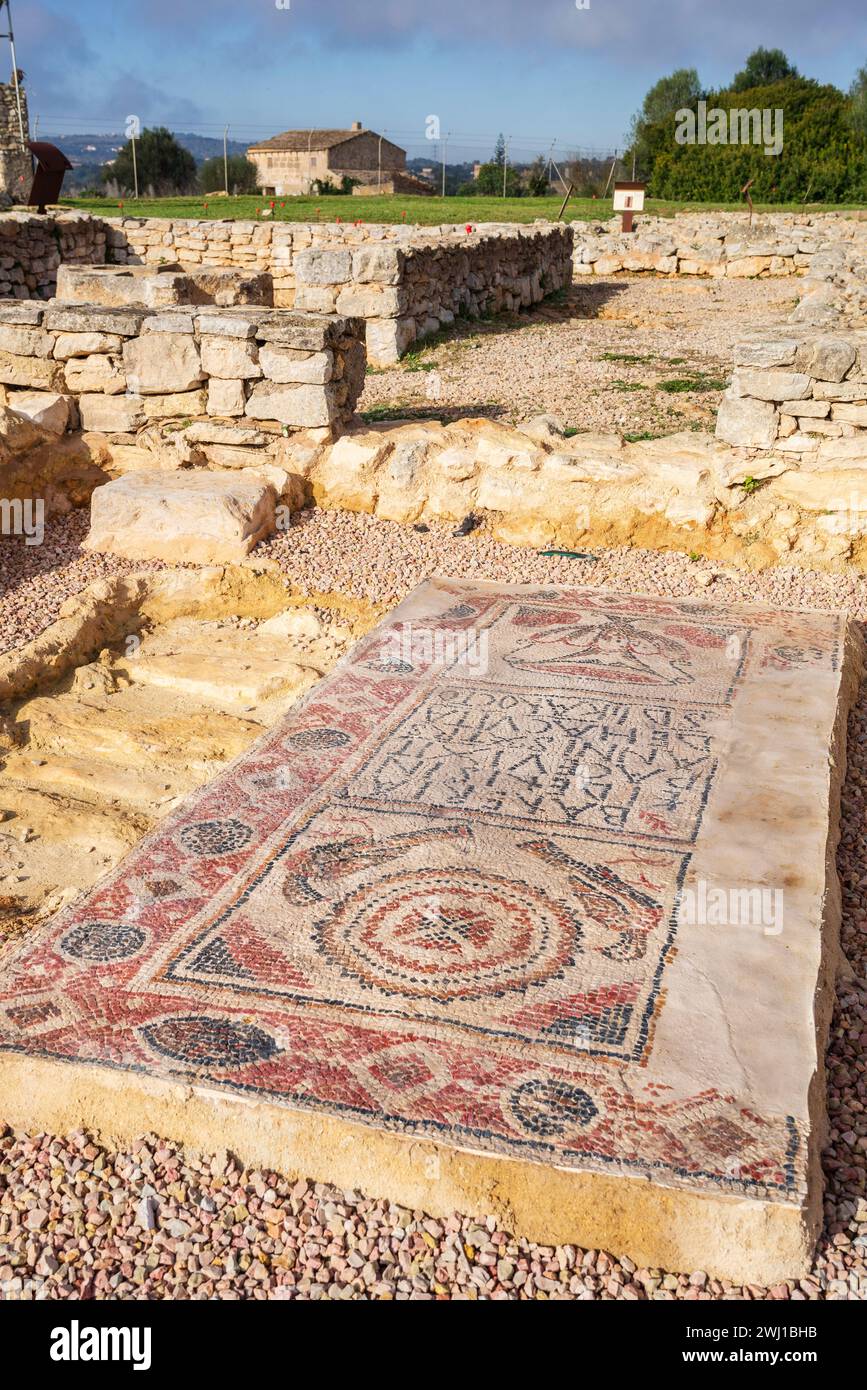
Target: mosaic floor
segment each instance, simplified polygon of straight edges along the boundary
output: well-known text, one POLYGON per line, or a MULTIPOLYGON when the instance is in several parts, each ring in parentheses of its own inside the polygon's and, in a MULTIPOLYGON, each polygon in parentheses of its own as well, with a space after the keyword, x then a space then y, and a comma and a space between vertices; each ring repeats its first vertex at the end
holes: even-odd
POLYGON ((821 1031, 826 850, 835 789, 829 752, 843 719, 849 643, 841 617, 628 597, 597 590, 543 590, 436 580, 422 586, 247 754, 190 799, 96 889, 29 940, 0 969, 0 1047, 13 1055, 74 1063, 80 1078, 107 1068, 186 1085, 482 1154, 567 1170, 652 1180, 661 1187, 804 1206, 811 1178, 809 1090, 821 1031))

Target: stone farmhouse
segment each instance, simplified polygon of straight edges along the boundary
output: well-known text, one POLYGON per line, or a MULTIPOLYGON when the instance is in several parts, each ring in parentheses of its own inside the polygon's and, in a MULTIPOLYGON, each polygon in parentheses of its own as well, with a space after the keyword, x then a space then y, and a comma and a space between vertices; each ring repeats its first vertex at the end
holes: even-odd
POLYGON ((376 132, 364 129, 361 122, 354 122, 350 130, 328 129, 296 130, 286 131, 248 149, 247 156, 256 166, 263 193, 277 196, 310 193, 316 180, 339 184, 345 175, 355 180, 358 186, 355 191, 391 193, 399 192, 432 193, 432 187, 406 172, 406 151, 376 132))

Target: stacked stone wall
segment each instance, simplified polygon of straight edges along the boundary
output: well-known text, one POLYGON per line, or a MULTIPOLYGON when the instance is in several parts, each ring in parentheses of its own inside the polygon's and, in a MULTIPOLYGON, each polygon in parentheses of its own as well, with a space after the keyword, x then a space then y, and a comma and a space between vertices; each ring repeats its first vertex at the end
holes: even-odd
POLYGON ((253 308, 182 308, 158 310, 23 301, 0 304, 0 381, 6 390, 6 405, 38 422, 99 433, 119 443, 154 443, 198 423, 188 441, 202 447, 203 459, 181 453, 177 462, 219 461, 220 446, 239 451, 238 467, 250 456, 244 451, 265 448, 294 431, 311 430, 314 438, 334 438, 352 415, 363 387, 365 370, 364 325, 358 320, 253 308))

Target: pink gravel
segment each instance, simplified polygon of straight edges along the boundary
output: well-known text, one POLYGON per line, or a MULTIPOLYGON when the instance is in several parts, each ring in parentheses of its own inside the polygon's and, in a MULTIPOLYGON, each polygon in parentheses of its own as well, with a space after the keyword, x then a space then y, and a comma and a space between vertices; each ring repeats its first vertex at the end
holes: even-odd
POLYGON ((23 537, 7 537, 0 540, 0 654, 33 639, 57 617, 64 602, 96 579, 157 566, 84 551, 79 547, 89 528, 89 507, 49 518, 45 525, 45 539, 41 545, 28 546, 23 537))

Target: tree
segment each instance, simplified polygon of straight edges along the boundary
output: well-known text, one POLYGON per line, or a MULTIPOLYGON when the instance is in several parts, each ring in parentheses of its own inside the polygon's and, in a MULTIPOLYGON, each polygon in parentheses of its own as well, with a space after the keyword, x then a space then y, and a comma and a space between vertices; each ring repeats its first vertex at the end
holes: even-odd
POLYGON ((494 153, 492 163, 502 168, 506 161, 506 144, 504 136, 501 132, 498 136, 494 153))
POLYGON ((708 106, 726 111, 747 107, 769 112, 784 111, 784 142, 780 155, 767 156, 761 143, 680 144, 674 139, 675 119, 673 115, 649 131, 648 140, 652 155, 649 194, 656 198, 708 202, 738 202, 743 184, 753 178, 752 197, 757 202, 862 202, 867 194, 867 140, 851 127, 851 101, 835 87, 799 77, 743 92, 724 91, 708 94, 708 106))
MULTIPOLYGON (((145 128, 136 141, 136 166, 139 191, 158 196, 192 192, 196 185, 197 171, 194 156, 179 143, 166 127, 145 128)), ((115 181, 124 191, 132 191, 135 185, 133 166, 132 143, 128 142, 118 153, 114 161, 103 166, 101 176, 104 182, 115 181)))
POLYGON ((230 155, 227 162, 228 172, 228 187, 226 187, 226 165, 222 156, 217 156, 204 162, 199 172, 200 185, 203 192, 212 192, 222 190, 234 194, 255 194, 258 189, 258 175, 256 167, 243 155, 230 155))
POLYGON ((791 78, 799 78, 798 69, 790 63, 781 49, 766 49, 760 46, 747 59, 744 69, 736 74, 728 90, 735 92, 741 92, 755 87, 764 86, 791 78))
POLYGON ((693 68, 677 69, 670 75, 659 80, 647 93, 640 109, 633 118, 629 137, 630 153, 640 169, 647 170, 649 166, 648 134, 651 127, 658 125, 679 110, 694 106, 702 96, 702 90, 697 70, 693 68))
POLYGON ((861 136, 867 138, 867 64, 857 71, 856 75, 849 89, 849 98, 851 103, 850 118, 852 125, 861 136))
POLYGON ((529 197, 542 197, 548 193, 549 186, 548 163, 544 156, 540 154, 528 169, 526 175, 526 191, 529 197))
MULTIPOLYGON (((490 162, 480 165, 478 178, 473 181, 473 192, 479 196, 503 196, 504 184, 504 165, 490 162)), ((524 192, 524 186, 518 173, 511 165, 505 169, 505 189, 507 197, 520 197, 524 192)))

